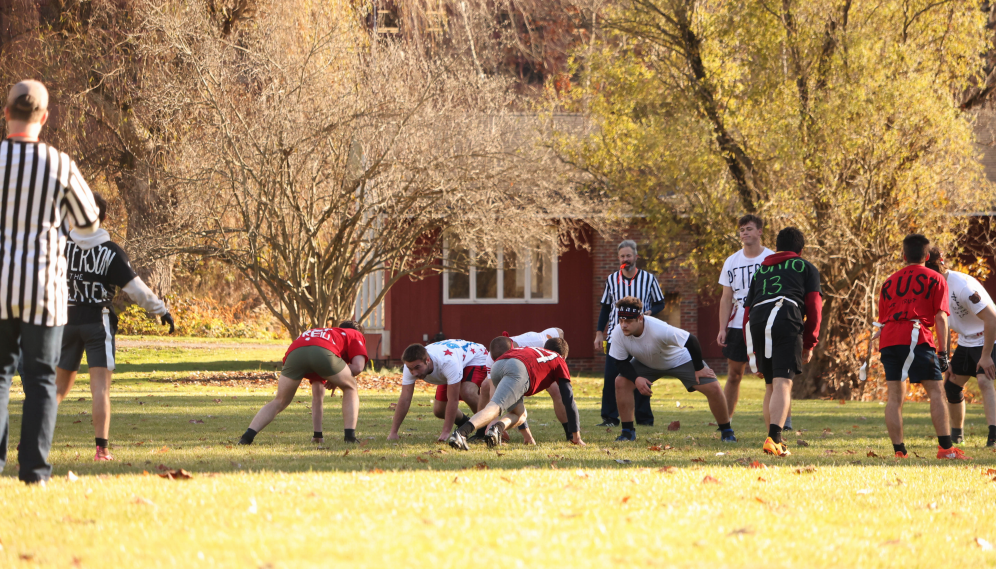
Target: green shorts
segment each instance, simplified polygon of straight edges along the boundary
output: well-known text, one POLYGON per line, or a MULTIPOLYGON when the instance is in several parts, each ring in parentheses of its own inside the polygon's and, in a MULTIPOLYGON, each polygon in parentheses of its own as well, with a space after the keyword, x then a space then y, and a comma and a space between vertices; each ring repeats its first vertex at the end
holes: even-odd
POLYGON ((300 381, 308 375, 313 374, 323 378, 334 376, 343 371, 347 367, 345 362, 329 350, 318 346, 305 346, 296 349, 288 354, 283 366, 282 375, 294 380, 300 381))

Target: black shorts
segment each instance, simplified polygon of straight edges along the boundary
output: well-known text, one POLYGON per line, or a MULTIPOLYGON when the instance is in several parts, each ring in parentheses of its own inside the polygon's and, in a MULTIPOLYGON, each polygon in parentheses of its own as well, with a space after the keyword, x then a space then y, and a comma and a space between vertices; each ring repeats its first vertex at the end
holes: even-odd
POLYGON ((765 335, 766 319, 750 323, 751 327, 752 342, 758 370, 764 377, 766 384, 772 384, 774 377, 780 377, 792 380, 798 374, 802 372, 802 357, 803 345, 801 324, 787 318, 776 318, 771 330, 772 342, 772 358, 764 358, 765 348, 765 335))
POLYGON ((742 328, 727 328, 726 341, 726 346, 723 347, 722 353, 725 358, 733 362, 744 363, 749 361, 743 330, 742 328))
MULTIPOLYGON (((914 358, 908 371, 908 376, 910 383, 917 383, 934 380, 939 381, 943 378, 934 348, 924 342, 917 345, 914 351, 914 358)), ((901 381, 903 367, 910 352, 908 345, 882 347, 880 355, 887 381, 901 381)))
MULTIPOLYGON (((964 376, 975 377, 981 374, 985 371, 978 367, 978 363, 981 357, 983 350, 983 346, 973 347, 961 346, 959 345, 952 355, 950 362, 950 367, 953 374, 960 376, 964 376)), ((993 354, 996 358, 996 347, 994 347, 993 354)))
POLYGON ((103 323, 76 324, 68 324, 64 326, 62 338, 62 347, 58 367, 71 372, 78 372, 83 354, 85 351, 89 368, 99 367, 114 371, 115 367, 115 339, 116 327, 112 325, 109 318, 105 315, 103 323))

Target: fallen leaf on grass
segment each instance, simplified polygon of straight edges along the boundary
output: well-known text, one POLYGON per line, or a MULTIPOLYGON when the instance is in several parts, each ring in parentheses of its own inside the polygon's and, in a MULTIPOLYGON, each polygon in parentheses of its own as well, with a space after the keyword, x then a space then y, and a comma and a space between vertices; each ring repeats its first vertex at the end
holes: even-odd
POLYGON ((762 482, 767 482, 767 480, 766 479, 762 477, 758 477, 757 481, 762 482))
POLYGON ((632 461, 628 459, 617 459, 614 461, 620 464, 630 464, 632 461))
POLYGON ((701 463, 706 463, 706 459, 700 457, 698 458, 691 459, 692 462, 701 463))
POLYGON ((346 457, 350 452, 351 451, 347 450, 341 455, 344 457, 346 457))
POLYGON ((623 503, 625 503, 629 501, 630 500, 630 496, 626 496, 621 499, 622 504, 623 503))
POLYGON ((839 401, 839 405, 844 405, 846 404, 846 400, 842 400, 844 399, 840 400, 839 401))
POLYGON ((480 470, 484 470, 489 468, 487 464, 484 462, 480 462, 475 465, 475 469, 480 470))
POLYGON ((68 471, 67 476, 68 481, 72 482, 76 482, 79 478, 76 474, 71 471, 68 471))
POLYGON ((868 451, 867 456, 867 457, 874 458, 879 458, 879 455, 872 451, 868 451))
POLYGON ((817 467, 810 465, 795 469, 796 474, 806 474, 815 473, 817 467))
POLYGON ((988 541, 980 537, 974 538, 975 543, 979 546, 981 550, 985 551, 989 551, 993 550, 993 545, 988 541))
POLYGON ((749 535, 754 533, 754 531, 747 527, 743 527, 745 528, 741 528, 731 531, 727 536, 745 535, 749 535))
POLYGON ((670 431, 678 431, 680 428, 680 421, 673 421, 668 425, 667 430, 670 431))
POLYGON ((169 447, 165 446, 164 446, 159 449, 153 452, 157 454, 170 452, 169 451, 169 447))
POLYGON ((660 472, 667 473, 672 473, 676 470, 675 467, 671 466, 665 466, 660 468, 656 471, 660 472))
POLYGON ((581 478, 589 478, 589 475, 585 472, 581 470, 577 470, 576 473, 577 476, 581 478))
POLYGON ((810 445, 807 441, 800 439, 798 440, 797 441, 797 446, 806 447, 810 446, 810 445))
POLYGON ((157 506, 154 502, 143 497, 137 496, 133 496, 133 503, 152 506, 157 506))
POLYGON ((193 419, 189 420, 189 423, 194 424, 203 424, 204 422, 203 420, 197 419, 193 419))
POLYGON ((176 469, 158 475, 161 477, 172 480, 188 480, 194 478, 191 474, 183 469, 176 469))
POLYGON ((23 554, 19 554, 19 559, 23 560, 24 561, 32 561, 34 558, 34 554, 30 553, 21 553, 23 554))
POLYGON ((836 452, 835 450, 829 449, 824 451, 824 454, 827 455, 835 454, 836 452))
POLYGON ((373 468, 369 470, 370 473, 379 474, 385 473, 383 472, 385 471, 379 468, 373 468))
POLYGON ((768 503, 760 497, 756 497, 753 499, 759 503, 764 504, 768 503))
POLYGON ((663 449, 664 448, 660 445, 654 445, 648 447, 648 450, 653 451, 662 451, 663 449))
POLYGON ((996 469, 991 468, 984 470, 982 473, 983 476, 991 476, 996 475, 996 469))
POLYGON ((720 484, 720 481, 710 475, 707 475, 703 478, 702 483, 705 484, 720 484))
POLYGON ((452 481, 452 483, 456 484, 460 483, 460 480, 458 474, 457 477, 456 475, 452 481))
POLYGON ((860 495, 865 495, 870 494, 874 491, 871 489, 866 489, 861 489, 856 491, 856 493, 860 495))
POLYGON ((501 476, 500 479, 508 483, 512 483, 512 479, 506 476, 501 476))
POLYGON ((764 469, 768 468, 767 465, 755 460, 750 463, 749 467, 752 468, 760 469, 764 469))
POLYGON ((83 421, 79 420, 75 420, 74 422, 73 420, 73 424, 81 423, 83 421))
POLYGON ((430 462, 426 459, 422 457, 418 456, 420 457, 416 457, 417 462, 426 463, 430 462))
POLYGON ((222 400, 220 399, 213 399, 213 402, 216 403, 221 403, 222 400))

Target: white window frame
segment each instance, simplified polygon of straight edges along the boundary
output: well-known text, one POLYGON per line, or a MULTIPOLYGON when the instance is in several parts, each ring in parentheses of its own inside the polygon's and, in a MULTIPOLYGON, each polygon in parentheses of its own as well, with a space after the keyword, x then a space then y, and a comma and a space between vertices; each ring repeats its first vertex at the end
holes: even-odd
MULTIPOLYGON (((446 270, 442 273, 443 287, 443 305, 473 304, 559 304, 559 256, 555 251, 552 255, 552 298, 528 298, 531 290, 532 268, 532 251, 529 251, 524 264, 520 269, 525 270, 525 286, 526 298, 518 298, 506 299, 502 298, 504 291, 504 269, 498 270, 498 277, 497 288, 498 298, 490 298, 480 299, 476 298, 477 283, 476 267, 469 267, 469 299, 451 299, 449 292, 449 277, 450 271, 446 270)), ((444 243, 443 256, 444 260, 449 260, 449 244, 448 240, 444 243)), ((503 252, 498 253, 498 264, 503 266, 503 252)), ((471 258, 475 258, 475 251, 471 248, 470 253, 471 258)))

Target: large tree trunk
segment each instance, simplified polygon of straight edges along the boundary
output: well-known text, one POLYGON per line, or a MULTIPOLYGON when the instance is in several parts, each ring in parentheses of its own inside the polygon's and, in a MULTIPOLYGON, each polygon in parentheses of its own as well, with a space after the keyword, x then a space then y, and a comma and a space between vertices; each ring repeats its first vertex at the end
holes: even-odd
POLYGON ((115 181, 120 194, 124 200, 128 211, 127 238, 129 245, 129 254, 132 258, 135 271, 154 292, 162 298, 171 293, 173 284, 172 273, 175 263, 175 256, 164 256, 156 254, 155 249, 168 235, 173 233, 175 219, 168 192, 156 187, 152 171, 145 163, 130 157, 129 164, 115 181))

